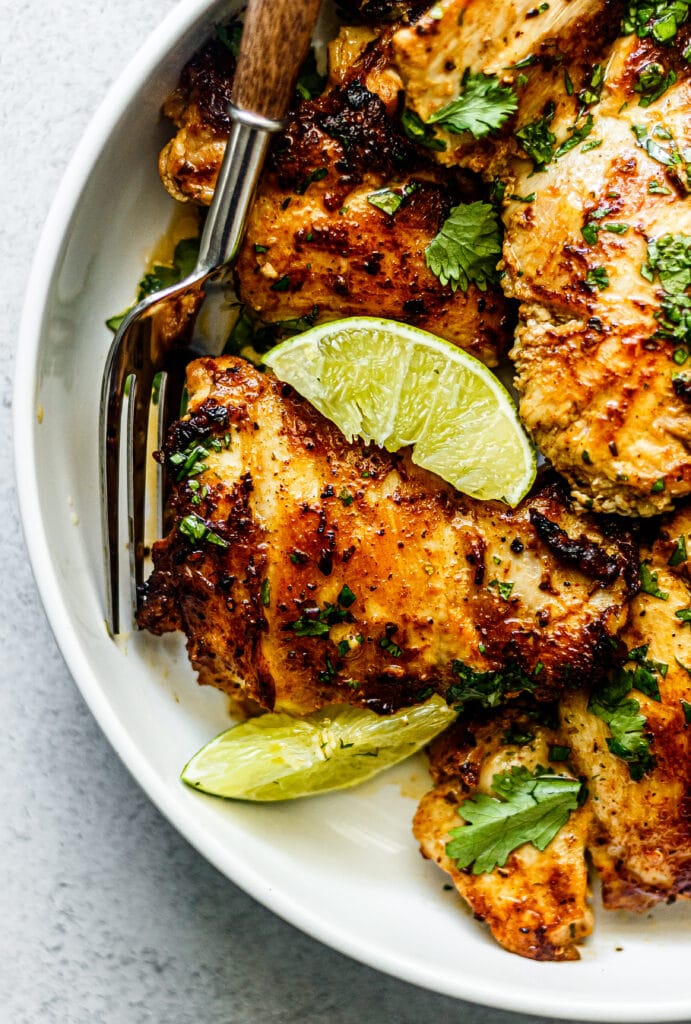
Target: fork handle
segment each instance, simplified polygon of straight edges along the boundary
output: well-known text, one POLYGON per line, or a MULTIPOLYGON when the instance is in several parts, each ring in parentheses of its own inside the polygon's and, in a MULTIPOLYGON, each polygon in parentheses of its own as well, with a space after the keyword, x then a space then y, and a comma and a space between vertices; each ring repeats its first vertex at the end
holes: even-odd
POLYGON ((321 0, 250 0, 245 17, 237 67, 232 90, 232 99, 235 108, 278 122, 286 115, 299 69, 308 51, 321 0))
POLYGON ((250 0, 246 13, 230 108, 230 113, 234 121, 215 188, 214 197, 205 222, 195 274, 208 272, 233 260, 240 246, 272 132, 279 130, 291 99, 297 75, 310 43, 321 0, 250 0))

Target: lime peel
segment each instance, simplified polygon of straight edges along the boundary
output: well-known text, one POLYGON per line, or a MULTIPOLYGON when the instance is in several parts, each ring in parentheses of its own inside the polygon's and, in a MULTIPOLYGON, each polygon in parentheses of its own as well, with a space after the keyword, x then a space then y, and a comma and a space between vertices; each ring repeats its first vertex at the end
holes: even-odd
POLYGON ((378 318, 354 317, 322 324, 279 344, 264 357, 265 364, 339 427, 349 441, 357 437, 393 452, 412 444, 412 462, 437 474, 462 492, 482 500, 499 499, 515 507, 531 487, 536 475, 536 453, 520 422, 514 402, 505 387, 484 364, 455 345, 412 326, 378 318))
POLYGON ((180 778, 188 785, 211 795, 243 800, 260 801, 286 800, 355 786, 415 753, 455 720, 457 713, 435 694, 425 702, 383 717, 370 710, 346 705, 329 706, 299 718, 280 713, 267 713, 230 728, 205 745, 185 766, 180 778))

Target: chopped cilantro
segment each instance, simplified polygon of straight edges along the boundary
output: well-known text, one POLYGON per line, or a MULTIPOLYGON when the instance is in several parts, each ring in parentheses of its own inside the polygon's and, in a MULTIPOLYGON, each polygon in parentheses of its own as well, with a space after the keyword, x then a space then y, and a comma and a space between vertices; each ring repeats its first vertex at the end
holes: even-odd
POLYGON ((228 547, 228 542, 212 530, 202 518, 195 514, 189 514, 182 519, 178 525, 179 532, 194 542, 207 542, 223 548, 228 547))
POLYGON ((495 75, 487 75, 481 72, 472 74, 467 68, 461 82, 461 91, 458 97, 433 114, 428 120, 428 124, 436 124, 454 134, 470 132, 477 140, 502 127, 508 118, 516 111, 518 104, 517 98, 510 86, 501 84, 495 75))
POLYGON ((397 191, 391 188, 382 188, 368 194, 367 201, 374 207, 391 216, 395 215, 406 197, 410 195, 416 190, 417 186, 416 182, 411 182, 404 185, 402 191, 397 191))
POLYGON ((680 609, 675 612, 675 617, 679 619, 683 625, 688 623, 691 624, 691 607, 687 608, 680 609))
POLYGON ((287 626, 300 637, 324 637, 328 634, 332 626, 345 620, 347 616, 347 612, 327 602, 322 610, 316 607, 306 611, 296 620, 287 626))
POLYGON ((675 567, 687 561, 688 556, 687 552, 686 537, 682 534, 676 539, 675 548, 667 563, 670 567, 675 567))
POLYGON ((289 290, 291 282, 289 275, 283 275, 270 286, 270 290, 280 292, 285 292, 289 290))
POLYGON ((488 587, 492 588, 496 588, 500 596, 504 601, 508 601, 511 595, 514 586, 514 582, 502 581, 495 579, 489 582, 488 587))
POLYGON ((426 264, 443 286, 450 285, 454 292, 459 287, 466 292, 472 282, 482 291, 498 280, 496 267, 501 255, 502 244, 501 231, 496 212, 490 204, 476 202, 469 204, 461 204, 453 208, 438 233, 425 249, 426 264))
POLYGON ((610 283, 607 271, 604 266, 597 266, 590 269, 587 274, 585 279, 585 283, 592 292, 597 289, 602 290, 608 289, 610 283))
POLYGON ((477 671, 456 658, 452 662, 452 671, 459 681, 449 687, 446 695, 447 703, 454 704, 461 710, 466 703, 477 703, 486 708, 494 708, 501 705, 506 697, 521 692, 534 693, 537 683, 537 677, 542 667, 539 663, 530 675, 511 660, 500 670, 477 671))
POLYGON ((344 584, 337 598, 337 601, 340 606, 344 608, 349 608, 356 600, 356 596, 346 583, 344 584))
POLYGON ((387 652, 392 658, 400 658, 402 654, 402 648, 393 641, 388 633, 379 640, 379 646, 387 652))
POLYGON ((665 489, 665 483, 664 479, 660 478, 654 482, 650 489, 651 493, 662 493, 665 489))
POLYGON ((525 125, 515 132, 515 136, 528 156, 533 162, 535 171, 540 171, 553 160, 556 137, 549 127, 555 115, 555 105, 551 100, 546 107, 544 115, 540 118, 525 125))
POLYGON ((677 81, 676 73, 672 70, 665 74, 665 69, 661 64, 654 62, 641 71, 634 86, 634 91, 640 95, 639 106, 645 109, 662 96, 667 89, 677 81))
POLYGON ((668 600, 669 594, 660 590, 658 586, 658 574, 652 571, 649 567, 651 563, 650 560, 644 560, 640 566, 640 577, 641 591, 661 600, 668 600))
POLYGON ((588 706, 588 710, 604 721, 609 727, 611 734, 607 739, 607 744, 611 753, 628 763, 630 776, 635 781, 640 780, 646 772, 653 768, 655 762, 650 750, 650 744, 644 732, 647 719, 640 712, 640 704, 635 698, 626 696, 631 690, 630 674, 622 669, 613 680, 597 689, 591 696, 588 706))
MULTIPOLYGON (((687 191, 691 190, 691 168, 686 149, 683 156, 676 141, 670 132, 661 125, 655 125, 649 135, 646 125, 631 125, 638 145, 647 152, 651 159, 669 168, 677 168, 685 173, 685 187, 687 191)), ((679 183, 684 184, 683 180, 679 183)))
POLYGON ((584 107, 592 105, 600 101, 602 86, 604 82, 605 72, 602 64, 595 64, 592 68, 588 77, 584 83, 582 90, 578 94, 579 103, 584 107))
POLYGON ((494 776, 492 786, 496 797, 479 794, 465 801, 458 810, 467 824, 450 831, 451 840, 446 846, 446 853, 462 869, 473 865, 473 874, 480 874, 504 865, 512 852, 524 843, 531 842, 538 850, 544 850, 567 821, 571 812, 577 808, 582 784, 578 780, 547 773, 539 767, 533 774, 522 765, 494 776))
POLYGON ((551 762, 562 762, 567 761, 571 753, 571 749, 569 746, 559 745, 554 745, 549 748, 548 757, 551 762))
POLYGON ((503 743, 509 745, 523 746, 532 742, 534 738, 534 734, 530 731, 526 729, 522 729, 517 726, 512 726, 504 732, 502 739, 503 743))
POLYGON ((344 487, 339 494, 338 498, 345 507, 350 506, 353 502, 354 498, 353 497, 348 490, 344 487))
POLYGON ((295 194, 304 195, 312 182, 319 182, 328 176, 328 169, 325 167, 320 167, 310 172, 294 189, 295 194))
POLYGON ((405 109, 401 116, 401 127, 408 138, 430 150, 443 151, 447 148, 444 140, 437 137, 434 128, 424 123, 420 117, 413 111, 409 109, 405 109))
POLYGON ((680 702, 684 716, 685 724, 691 724, 691 703, 681 698, 680 702))
POLYGON ((591 133, 594 122, 592 115, 588 114, 584 122, 580 126, 577 122, 567 128, 571 136, 559 145, 554 153, 554 159, 558 159, 581 143, 591 133))
POLYGON ((684 343, 691 342, 691 248, 691 235, 683 234, 668 234, 648 242, 648 262, 641 267, 641 273, 646 280, 653 282, 658 278, 663 290, 659 312, 655 315, 659 326, 653 337, 684 343))
POLYGON ((599 235, 600 225, 592 222, 587 222, 581 230, 582 235, 585 241, 591 246, 597 245, 599 235))
POLYGON ((267 608, 270 604, 270 583, 267 577, 262 583, 260 595, 261 597, 261 603, 267 608))
POLYGON ((350 651, 350 645, 348 641, 344 639, 338 642, 337 649, 338 656, 341 658, 345 657, 350 651))
POLYGON ((658 43, 668 45, 672 43, 680 26, 687 20, 691 6, 691 0, 628 0, 627 6, 621 25, 622 34, 626 35, 635 33, 641 38, 651 37, 658 43))
MULTIPOLYGON (((136 301, 138 303, 148 296, 179 283, 192 273, 196 265, 199 251, 199 238, 190 238, 180 240, 175 247, 172 265, 155 264, 141 279, 138 286, 136 301)), ((106 322, 106 326, 114 332, 118 330, 127 315, 135 307, 130 306, 121 313, 109 318, 106 322)))

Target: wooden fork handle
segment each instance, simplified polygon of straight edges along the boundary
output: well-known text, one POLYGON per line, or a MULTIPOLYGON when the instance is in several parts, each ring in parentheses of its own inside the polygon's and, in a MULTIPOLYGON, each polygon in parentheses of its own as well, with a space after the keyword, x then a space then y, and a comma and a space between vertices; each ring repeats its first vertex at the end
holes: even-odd
POLYGON ((248 112, 279 122, 285 115, 292 98, 299 69, 307 53, 322 0, 250 0, 245 17, 237 68, 232 93, 232 102, 239 110, 248 112))

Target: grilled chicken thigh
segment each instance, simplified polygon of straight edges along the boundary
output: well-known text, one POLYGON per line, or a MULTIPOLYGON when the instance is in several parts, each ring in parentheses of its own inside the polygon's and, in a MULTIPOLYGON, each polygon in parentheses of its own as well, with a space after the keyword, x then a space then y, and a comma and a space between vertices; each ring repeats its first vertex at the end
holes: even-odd
POLYGON ((507 672, 507 692, 526 690, 544 699, 581 677, 602 674, 627 616, 627 601, 637 584, 637 551, 629 535, 617 525, 572 514, 557 481, 545 481, 515 509, 464 497, 433 475, 414 466, 407 455, 346 442, 341 432, 283 384, 243 361, 228 357, 192 363, 188 375, 190 417, 173 427, 166 451, 169 467, 179 478, 173 498, 173 525, 168 537, 154 546, 154 571, 147 586, 139 624, 156 633, 180 628, 186 632, 191 660, 202 682, 241 691, 264 707, 300 713, 341 700, 387 710, 417 702, 429 688, 445 694, 450 686, 472 681, 482 684, 500 669, 507 672))
MULTIPOLYGON (((687 506, 665 523, 656 542, 642 551, 648 588, 632 602, 631 621, 621 638, 629 649, 629 662, 616 677, 620 692, 603 703, 615 704, 632 730, 637 714, 646 719, 639 727, 640 742, 627 742, 634 760, 628 763, 611 750, 613 732, 592 709, 603 705, 602 692, 596 688, 590 699, 583 692, 565 694, 561 703, 563 742, 571 746, 575 769, 586 778, 594 818, 588 847, 603 882, 603 902, 611 909, 644 910, 657 902, 691 896, 691 566, 691 506, 687 506), (627 704, 631 701, 638 703, 638 709, 627 704)), ((614 742, 622 737, 614 731, 614 742)))
POLYGON ((498 176, 505 187, 504 289, 520 301, 520 320, 513 351, 522 418, 542 451, 570 481, 574 498, 585 507, 630 515, 650 515, 666 509, 691 490, 691 383, 678 366, 688 358, 691 221, 689 150, 691 143, 691 69, 684 55, 691 41, 691 22, 680 26, 671 45, 631 34, 615 39, 626 5, 585 0, 552 3, 544 10, 519 2, 491 5, 484 0, 441 0, 442 19, 429 15, 395 35, 394 46, 409 101, 424 120, 458 94, 465 69, 496 75, 515 88, 518 112, 505 128, 476 144, 468 134, 439 133, 446 147, 438 159, 480 169, 489 177, 498 176))
POLYGON ((463 801, 480 793, 491 795, 494 776, 521 765, 534 772, 538 767, 569 775, 560 761, 550 765, 550 757, 562 742, 559 731, 533 720, 537 717, 524 709, 506 709, 500 714, 464 716, 432 744, 430 751, 430 769, 436 786, 422 799, 415 816, 413 830, 424 856, 433 860, 450 875, 459 894, 467 901, 478 919, 487 923, 497 941, 509 951, 536 960, 578 960, 577 944, 592 932, 592 913, 587 901, 589 891, 585 851, 591 811, 583 807, 572 813, 543 852, 526 842, 511 853, 505 865, 476 875, 470 867, 460 869, 446 851, 451 831, 463 824, 463 801), (520 729, 519 742, 512 742, 510 735, 520 729))
MULTIPOLYGON (((236 268, 239 294, 263 322, 276 323, 304 318, 312 322, 359 314, 390 317, 425 328, 467 349, 491 366, 509 348, 508 306, 499 287, 452 292, 426 267, 424 250, 463 193, 455 176, 443 171, 408 139, 400 127, 401 81, 392 64, 389 33, 378 38, 367 28, 344 29, 330 47, 330 86, 322 97, 297 103, 286 129, 276 141, 254 206, 236 268)), ((230 124, 227 112, 234 62, 231 52, 217 39, 200 52, 184 70, 180 84, 163 108, 180 130, 162 151, 159 164, 163 182, 174 197, 210 203, 230 124)))

